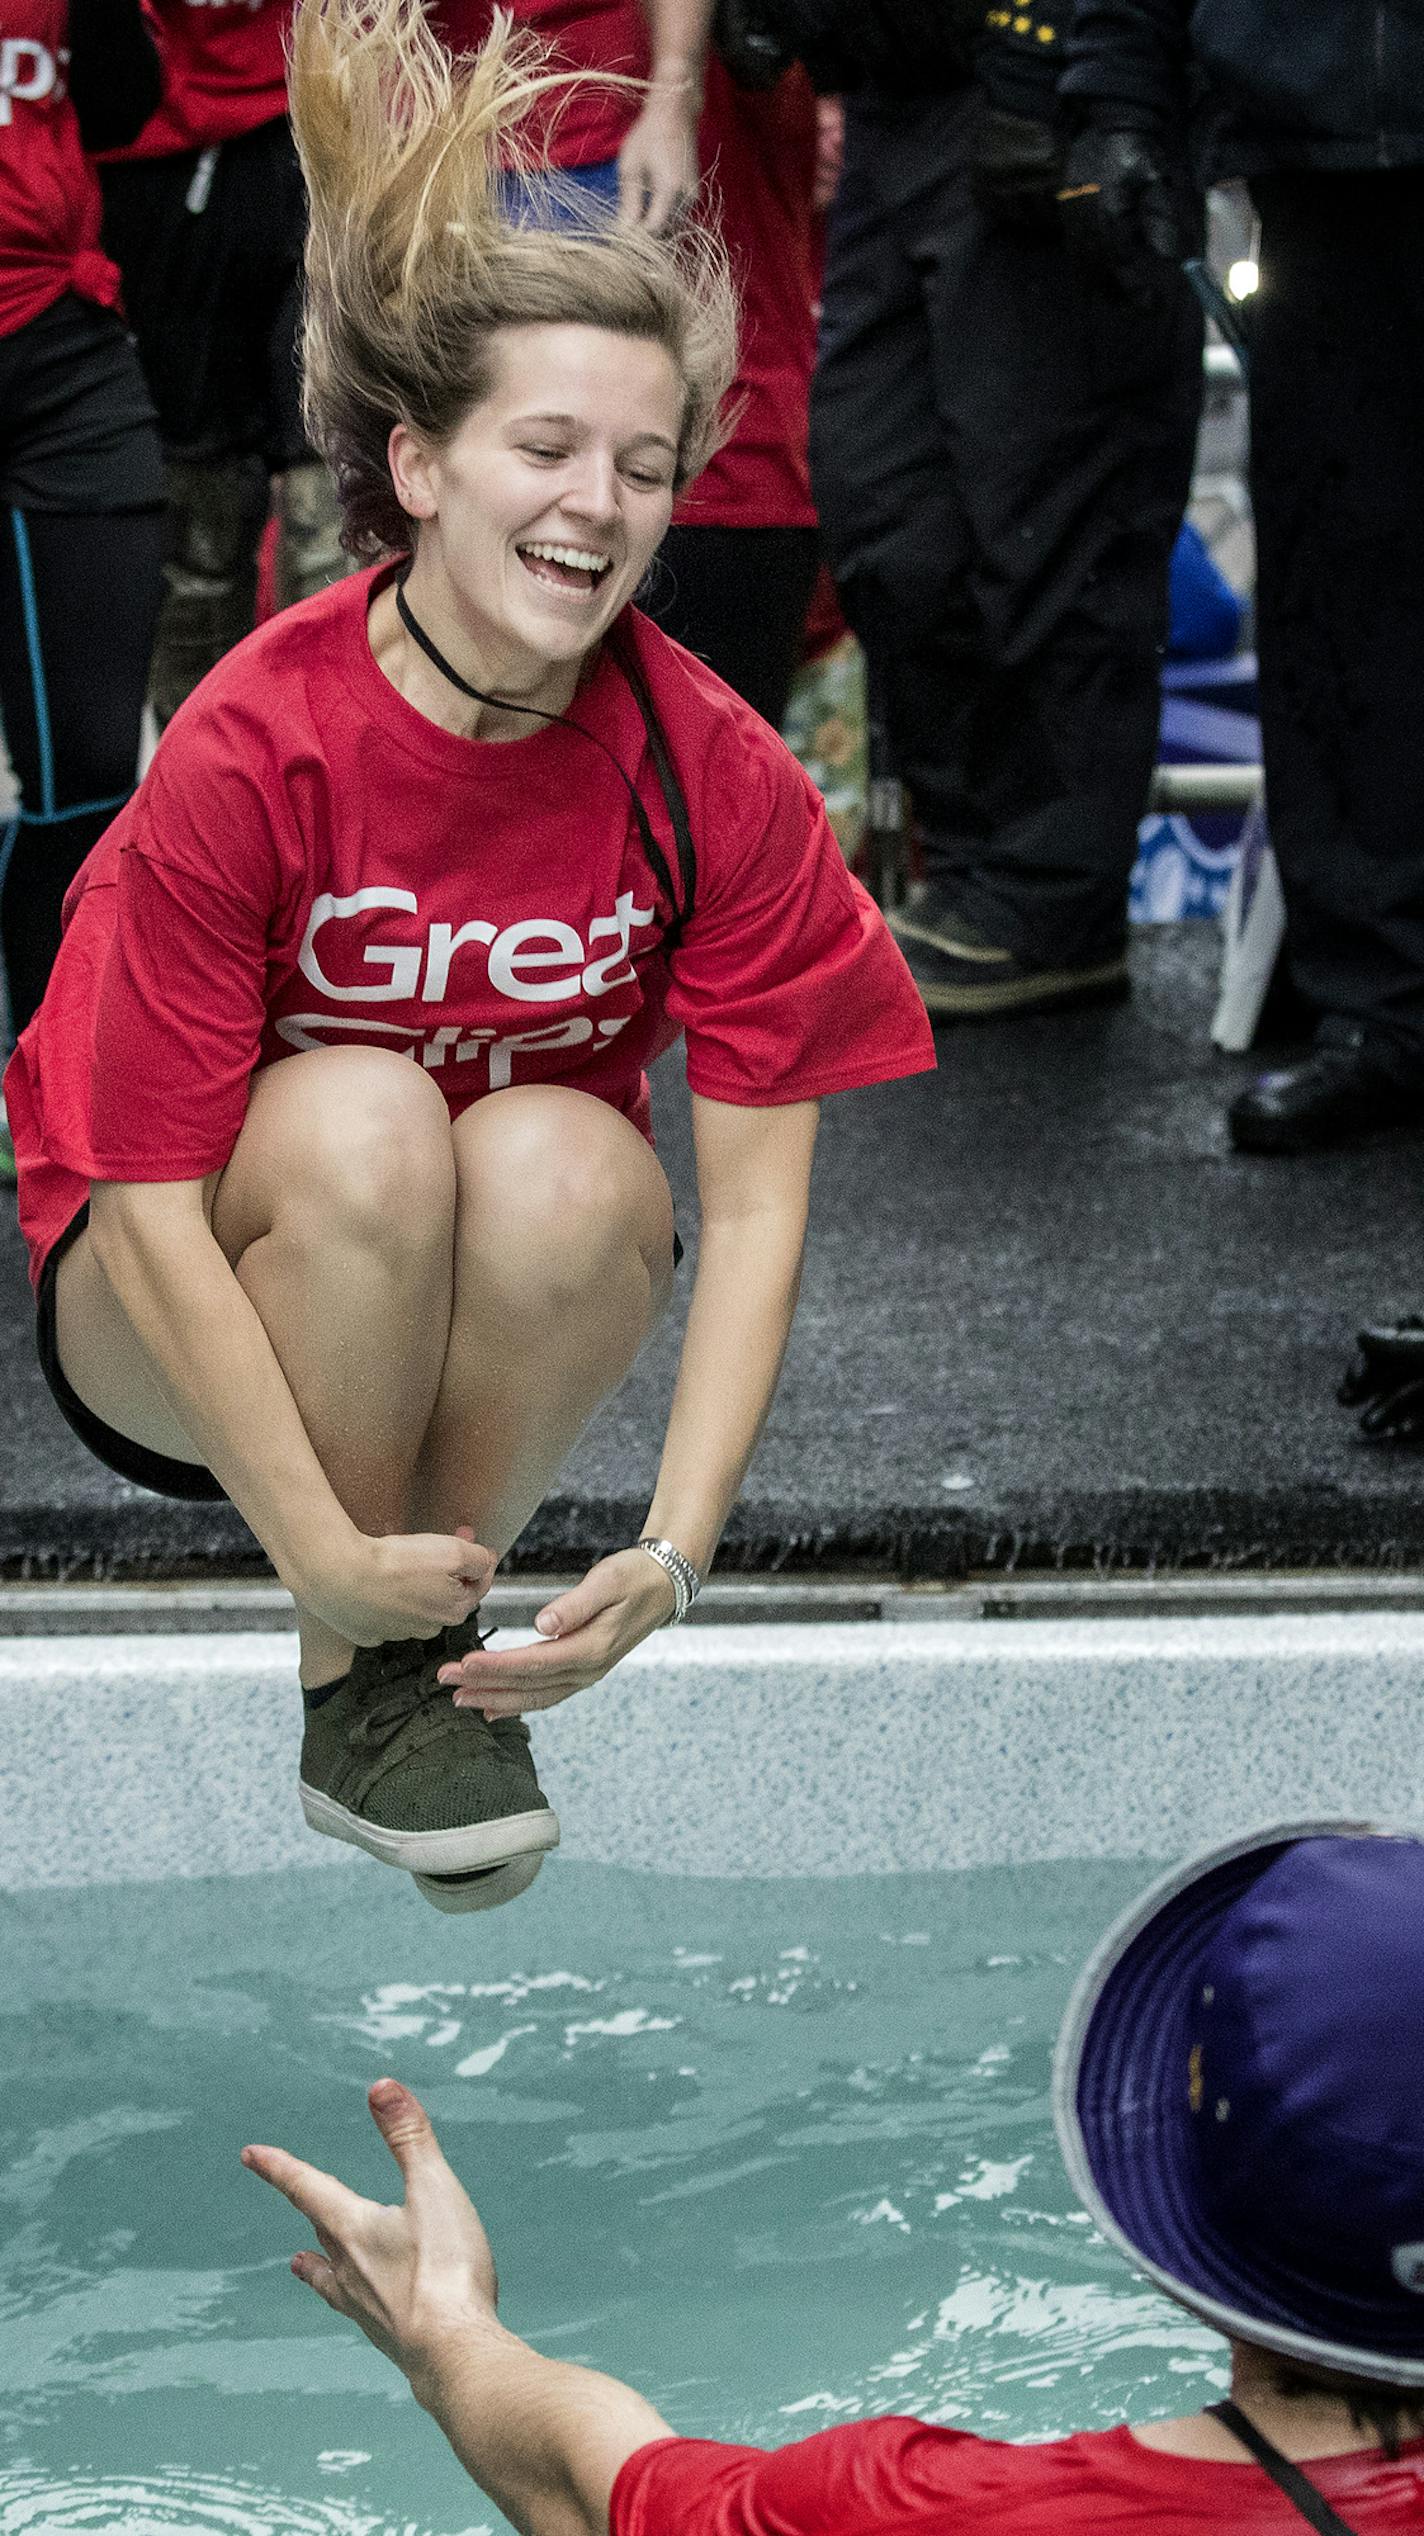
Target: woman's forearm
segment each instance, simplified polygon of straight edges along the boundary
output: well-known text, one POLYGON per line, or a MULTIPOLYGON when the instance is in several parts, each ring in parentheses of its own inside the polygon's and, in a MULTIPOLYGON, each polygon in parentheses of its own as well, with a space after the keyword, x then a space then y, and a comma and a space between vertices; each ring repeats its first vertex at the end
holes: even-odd
POLYGON ((805 1226, 804 1209, 792 1209, 765 1216, 704 1223, 694 1293, 657 1484, 645 1527, 650 1534, 669 1540, 705 1575, 745 1474, 774 1396, 799 1293, 805 1226))
POLYGON ((524 2536, 605 2536, 611 2488, 625 2459, 650 2442, 673 2434, 649 2402, 621 2382, 585 2368, 544 2358, 492 2319, 446 2341, 411 2380, 418 2399, 436 2420, 464 2468, 524 2536))
POLYGON ((713 8, 711 0, 641 0, 650 40, 650 76, 653 83, 674 84, 682 81, 700 98, 713 8))
POLYGON ((177 1189, 96 1190, 89 1231, 96 1259, 150 1359, 184 1432, 226 1490, 287 1583, 299 1586, 306 1562, 355 1537, 355 1531, 326 1478, 267 1332, 196 1205, 187 1205, 177 1189))

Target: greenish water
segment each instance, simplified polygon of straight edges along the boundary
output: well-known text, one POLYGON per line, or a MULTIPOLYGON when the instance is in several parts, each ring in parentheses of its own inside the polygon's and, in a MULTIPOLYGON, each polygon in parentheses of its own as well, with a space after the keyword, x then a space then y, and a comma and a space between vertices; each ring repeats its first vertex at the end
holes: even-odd
POLYGON ((1189 2408, 1205 2398, 1219 2345, 1131 2278, 1072 2206, 1052 2142, 1046 2093, 1052 2035, 1073 1974, 1098 1932, 1148 1871, 1099 1863, 932 1876, 750 1882, 654 1877, 555 1861, 512 1909, 461 1920, 433 1914, 404 1880, 371 1867, 25 1895, 0 1905, 0 2387, 0 2533, 226 2531, 243 2536, 464 2536, 501 2527, 383 2361, 287 2273, 301 2223, 236 2162, 244 2140, 272 2138, 385 2195, 394 2176, 364 2111, 364 2086, 387 2069, 419 2088, 485 2217, 500 2261, 506 2318, 543 2348, 628 2377, 684 2432, 774 2444, 863 2411, 903 2411, 1025 2437, 1189 2408))

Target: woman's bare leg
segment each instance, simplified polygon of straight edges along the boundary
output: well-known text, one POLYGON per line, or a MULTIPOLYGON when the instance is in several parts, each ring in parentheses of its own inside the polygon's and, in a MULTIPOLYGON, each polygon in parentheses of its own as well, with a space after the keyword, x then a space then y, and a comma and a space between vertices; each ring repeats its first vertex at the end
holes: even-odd
MULTIPOLYGON (((374 1536, 408 1531, 415 1466, 440 1385, 450 1326, 456 1180, 448 1114, 439 1090, 411 1060, 375 1049, 313 1052, 269 1069, 257 1079, 244 1132, 215 1192, 211 1226, 272 1343, 319 1461, 339 1502, 362 1531, 374 1536)), ((351 1665, 351 1645, 298 1605, 304 1684, 334 1680, 351 1665)))
MULTIPOLYGON (((469 1523, 478 1539, 502 1554, 530 1516, 589 1417, 623 1378, 671 1292, 672 1205, 665 1178, 644 1138, 604 1102, 553 1086, 508 1090, 476 1103, 451 1130, 441 1094, 410 1059, 350 1048, 286 1059, 257 1078, 242 1135, 213 1195, 212 1229, 269 1334, 321 1463, 347 1513, 370 1534, 469 1523)), ((79 1397, 118 1431, 158 1453, 198 1460, 84 1236, 65 1255, 56 1285, 60 1362, 79 1397)), ((348 1668, 351 1647, 299 1606, 303 1682, 314 1687, 348 1668)))
MULTIPOLYGON (((373 1535, 407 1530, 413 1470, 438 1391, 450 1324, 455 1168, 444 1098, 418 1066, 383 1050, 311 1051, 259 1075, 233 1158, 216 1183, 211 1217, 214 1234, 263 1322, 324 1470, 352 1521, 373 1535)), ((147 1357, 94 1257, 86 1233, 60 1265, 56 1295, 60 1362, 81 1399, 121 1433, 174 1458, 196 1460, 147 1357)), ((311 1687, 349 1667, 350 1645, 299 1605, 303 1681, 311 1687)))
POLYGON ((528 1086, 487 1096, 464 1113, 454 1129, 458 1192, 454 1303, 444 1372, 421 1462, 421 1522, 445 1530, 469 1522, 477 1539, 502 1556, 533 1513, 590 1416, 623 1380, 672 1293, 673 1211, 666 1179, 646 1139, 606 1103, 572 1089, 528 1086))

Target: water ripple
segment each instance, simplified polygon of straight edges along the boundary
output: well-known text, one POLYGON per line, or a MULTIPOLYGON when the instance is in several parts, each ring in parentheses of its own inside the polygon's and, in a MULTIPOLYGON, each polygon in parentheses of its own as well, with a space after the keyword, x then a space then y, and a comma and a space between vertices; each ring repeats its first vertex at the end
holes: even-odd
POLYGON ((167 2474, 119 2479, 77 2476, 61 2480, 39 2475, 0 2472, 0 2536, 111 2536, 494 2536, 489 2522, 459 2530, 434 2530, 425 2521, 395 2524, 337 2501, 299 2500, 227 2478, 167 2474))

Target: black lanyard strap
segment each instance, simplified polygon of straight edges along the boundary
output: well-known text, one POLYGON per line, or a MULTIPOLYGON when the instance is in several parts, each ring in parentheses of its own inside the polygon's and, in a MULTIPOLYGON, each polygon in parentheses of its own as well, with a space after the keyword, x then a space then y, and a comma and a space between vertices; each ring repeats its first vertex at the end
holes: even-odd
POLYGON ((696 859, 686 802, 663 731, 642 675, 628 643, 609 644, 610 652, 637 702, 654 770, 675 839, 682 886, 679 896, 665 855, 654 834, 637 787, 616 756, 599 735, 571 717, 513 703, 475 688, 454 669, 416 618, 406 597, 403 572, 394 584, 397 612, 406 631, 440 674, 466 698, 503 711, 525 715, 572 730, 602 750, 627 790, 644 852, 673 914, 663 933, 664 946, 670 948, 691 917, 696 883, 696 859))
POLYGON ((1206 2408, 1245 2447, 1303 2518, 1318 2531, 1318 2536, 1356 2536, 1356 2532, 1335 2512, 1319 2491, 1292 2461, 1288 2460, 1234 2402, 1225 2399, 1206 2408))
POLYGON ((609 647, 639 707, 653 765, 673 829, 682 883, 680 923, 686 924, 695 900, 697 874, 696 855, 687 806, 665 736, 626 630, 619 627, 617 644, 610 635, 609 647))

